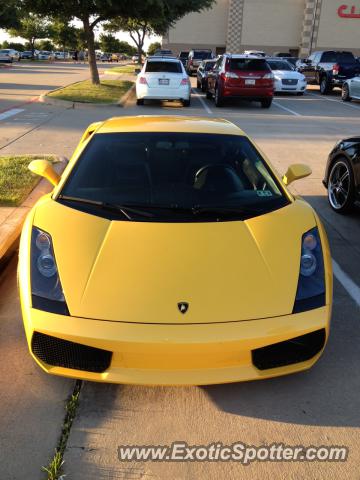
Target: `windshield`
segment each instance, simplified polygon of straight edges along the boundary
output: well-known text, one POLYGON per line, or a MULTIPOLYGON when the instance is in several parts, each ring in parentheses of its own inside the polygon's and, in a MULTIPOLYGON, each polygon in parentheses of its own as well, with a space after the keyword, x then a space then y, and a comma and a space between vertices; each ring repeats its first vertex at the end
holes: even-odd
POLYGON ((272 70, 279 70, 288 71, 292 71, 295 69, 286 61, 268 61, 269 64, 272 70))
POLYGON ((211 71, 209 70, 213 69, 214 66, 216 62, 214 61, 207 61, 205 64, 205 70, 207 71, 211 71))
POLYGON ((232 70, 245 71, 269 71, 269 67, 266 61, 262 59, 257 59, 237 58, 231 58, 230 61, 230 69, 232 70))
POLYGON ((145 72, 148 73, 182 73, 182 70, 180 62, 152 61, 148 61, 146 67, 145 72))
POLYGON ((212 57, 212 52, 210 51, 194 51, 193 56, 194 59, 207 59, 212 57))
POLYGON ((148 221, 185 221, 190 222, 243 219, 260 215, 282 207, 289 203, 278 183, 255 148, 246 137, 234 135, 219 135, 183 133, 140 132, 142 133, 117 133, 95 134, 76 163, 59 196, 74 199, 82 199, 82 203, 76 204, 70 200, 60 200, 75 208, 108 218, 109 214, 93 205, 85 204, 84 200, 125 208, 132 206, 142 210, 151 212, 152 216, 132 216, 131 220, 148 221))
POLYGON ((355 62, 355 58, 351 52, 326 52, 322 54, 321 62, 333 63, 340 62, 345 62, 351 63, 355 62))

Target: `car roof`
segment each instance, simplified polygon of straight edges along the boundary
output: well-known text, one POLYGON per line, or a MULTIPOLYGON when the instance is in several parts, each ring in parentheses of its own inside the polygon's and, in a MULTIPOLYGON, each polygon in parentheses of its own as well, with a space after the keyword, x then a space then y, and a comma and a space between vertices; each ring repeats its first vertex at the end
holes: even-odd
POLYGON ((246 136, 244 132, 237 126, 225 119, 204 117, 172 116, 171 115, 153 116, 133 116, 113 117, 103 122, 96 132, 96 134, 123 132, 174 132, 197 133, 224 134, 246 136))
POLYGON ((148 57, 147 61, 159 61, 172 62, 176 62, 181 63, 177 57, 175 57, 164 55, 166 56, 158 55, 153 55, 155 56, 148 57))
POLYGON ((223 54, 231 58, 238 59, 249 59, 264 60, 265 58, 266 57, 261 57, 257 55, 249 54, 223 54))

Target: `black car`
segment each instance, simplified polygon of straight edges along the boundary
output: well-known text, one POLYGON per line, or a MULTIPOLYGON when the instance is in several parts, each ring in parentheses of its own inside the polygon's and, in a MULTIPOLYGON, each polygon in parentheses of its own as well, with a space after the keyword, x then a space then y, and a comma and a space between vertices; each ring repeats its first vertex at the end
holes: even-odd
POLYGON ((209 72, 212 70, 217 60, 213 59, 211 60, 204 60, 200 65, 197 71, 197 88, 199 88, 204 92, 208 91, 207 90, 207 80, 209 72))
POLYGON ((345 213, 352 209, 354 203, 360 199, 360 137, 353 137, 339 141, 335 146, 329 155, 326 167, 325 176, 323 182, 328 191, 328 199, 331 207, 338 213, 345 213))
POLYGON ((321 94, 325 95, 330 93, 334 87, 339 87, 341 88, 345 80, 352 78, 360 74, 360 65, 352 53, 347 51, 319 51, 313 53, 310 57, 301 61, 298 65, 298 71, 304 74, 308 83, 313 83, 319 85, 321 94))
POLYGON ((180 51, 179 55, 178 56, 179 60, 181 61, 184 66, 185 67, 186 67, 187 59, 188 59, 189 51, 180 51))

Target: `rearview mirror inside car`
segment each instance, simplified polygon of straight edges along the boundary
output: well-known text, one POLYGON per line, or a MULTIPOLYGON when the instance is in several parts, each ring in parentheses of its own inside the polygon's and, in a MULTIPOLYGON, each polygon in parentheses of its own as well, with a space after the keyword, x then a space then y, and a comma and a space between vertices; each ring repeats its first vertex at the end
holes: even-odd
POLYGON ((59 182, 61 177, 54 169, 49 161, 43 160, 33 160, 28 167, 30 171, 34 173, 47 179, 52 185, 56 186, 59 182))
POLYGON ((293 164, 288 167, 288 169, 285 174, 282 178, 283 183, 287 186, 291 184, 294 181, 309 176, 312 172, 311 168, 307 165, 303 164, 293 164))

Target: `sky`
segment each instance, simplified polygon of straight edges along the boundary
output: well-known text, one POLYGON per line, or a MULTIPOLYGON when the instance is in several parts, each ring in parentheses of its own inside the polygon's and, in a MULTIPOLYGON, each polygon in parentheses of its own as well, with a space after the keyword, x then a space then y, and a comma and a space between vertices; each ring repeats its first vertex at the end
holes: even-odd
MULTIPOLYGON (((18 37, 11 37, 7 34, 5 30, 0 30, 0 42, 2 42, 11 38, 11 41, 16 42, 25 43, 25 40, 18 37)), ((135 45, 127 32, 121 32, 115 35, 118 39, 125 41, 126 41, 131 45, 135 46, 135 45)), ((149 45, 154 42, 156 41, 160 41, 161 43, 161 37, 153 36, 151 37, 146 37, 144 45, 144 50, 146 51, 149 45)))

